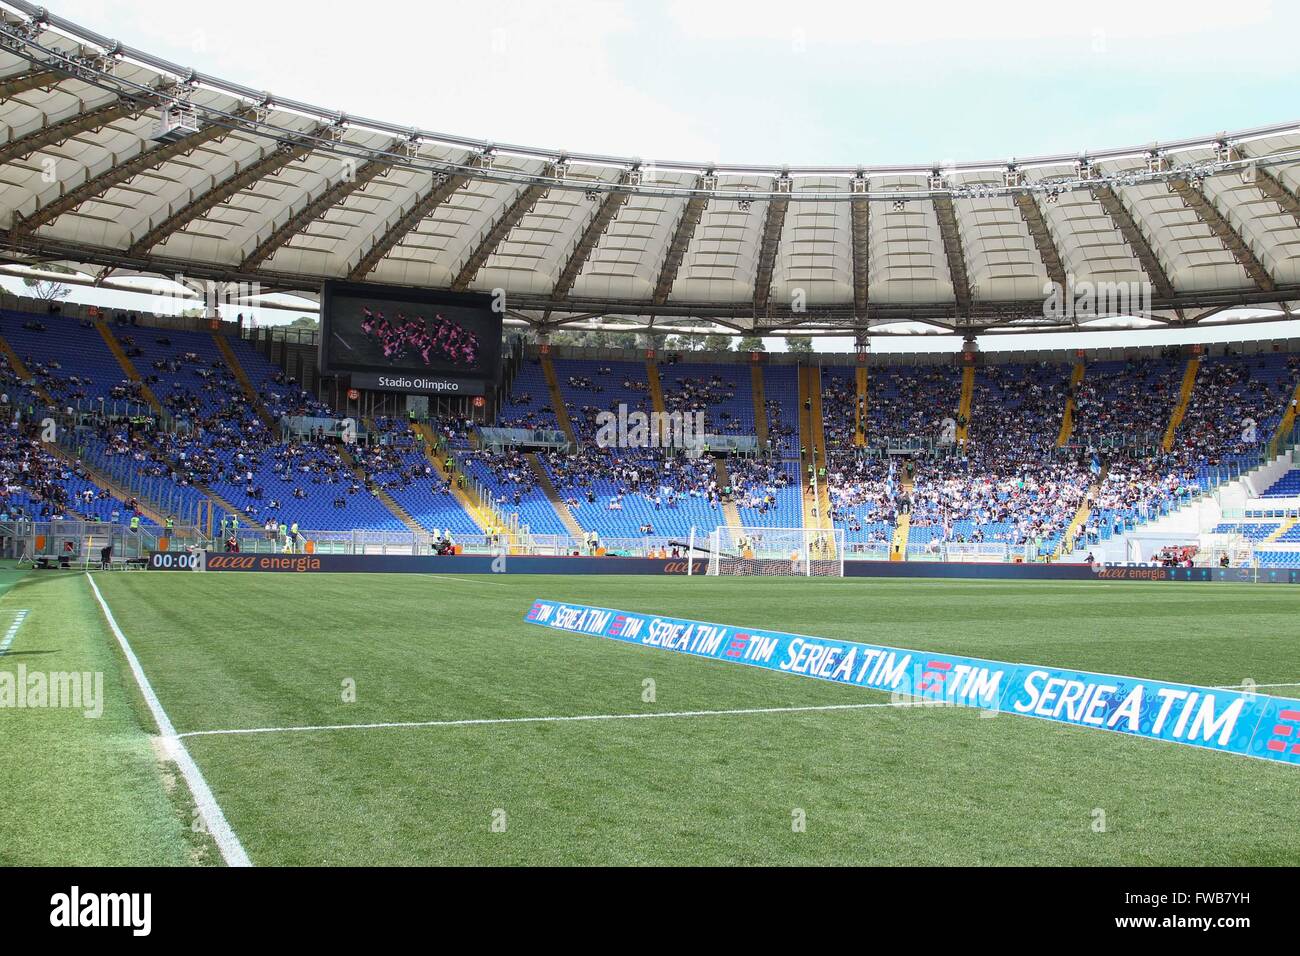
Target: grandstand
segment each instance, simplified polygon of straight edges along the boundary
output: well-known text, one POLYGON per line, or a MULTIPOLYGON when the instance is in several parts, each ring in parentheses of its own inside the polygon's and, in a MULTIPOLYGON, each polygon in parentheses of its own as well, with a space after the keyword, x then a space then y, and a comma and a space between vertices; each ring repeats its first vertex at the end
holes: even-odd
MULTIPOLYGON (((1181 361, 1147 349, 1083 360, 1079 379, 1064 356, 966 355, 971 387, 963 400, 963 366, 939 355, 898 365, 875 356, 820 354, 811 369, 825 443, 820 461, 800 395, 795 356, 664 356, 642 361, 574 348, 526 349, 496 400, 498 419, 400 413, 367 417, 353 447, 336 436, 337 413, 267 358, 261 333, 224 324, 214 332, 161 316, 126 314, 104 319, 33 312, 34 302, 9 300, 0 314, 0 346, 22 372, 6 366, 9 403, 27 419, 53 415, 67 426, 57 452, 69 457, 54 481, 10 484, 11 517, 126 521, 131 511, 114 491, 135 499, 143 521, 171 515, 205 540, 233 517, 254 537, 271 521, 313 532, 365 531, 450 536, 470 549, 491 547, 489 531, 509 531, 514 549, 588 554, 593 532, 608 552, 643 553, 718 525, 796 527, 817 506, 802 479, 811 465, 825 487, 831 524, 845 531, 850 558, 882 558, 906 514, 905 559, 926 560, 977 553, 983 560, 1081 560, 1086 553, 1127 554, 1110 544, 1179 514, 1204 511, 1196 530, 1291 545, 1300 470, 1285 468, 1261 485, 1291 454, 1293 435, 1280 433, 1300 378, 1300 355, 1285 350, 1208 347, 1181 361), (671 411, 701 410, 716 441, 748 438, 753 444, 694 458, 676 449, 595 447, 596 416, 614 408, 653 411, 652 367, 671 411), (556 407, 563 407, 577 443, 564 448, 486 441, 482 428, 559 429, 556 407), (1192 361, 1199 370, 1185 397, 1179 384, 1192 361), (772 439, 760 449, 755 434, 761 417, 772 439), (155 423, 146 429, 128 427, 133 414, 155 423), (296 421, 321 422, 305 434, 290 427, 296 421), (1277 524, 1250 520, 1269 508, 1277 524), (1072 430, 1063 435, 1067 404, 1073 411, 1072 430)), ((1184 528, 1163 544, 1188 542, 1184 528)))

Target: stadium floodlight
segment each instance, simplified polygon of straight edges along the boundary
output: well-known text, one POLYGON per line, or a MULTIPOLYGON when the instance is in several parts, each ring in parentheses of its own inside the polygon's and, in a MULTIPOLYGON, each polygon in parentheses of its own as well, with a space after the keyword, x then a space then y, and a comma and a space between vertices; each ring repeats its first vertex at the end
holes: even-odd
MULTIPOLYGON (((708 561, 706 574, 712 576, 843 576, 845 551, 844 529, 786 528, 717 526, 709 536, 706 554, 708 561)), ((699 551, 698 537, 692 532, 691 550, 699 551)))

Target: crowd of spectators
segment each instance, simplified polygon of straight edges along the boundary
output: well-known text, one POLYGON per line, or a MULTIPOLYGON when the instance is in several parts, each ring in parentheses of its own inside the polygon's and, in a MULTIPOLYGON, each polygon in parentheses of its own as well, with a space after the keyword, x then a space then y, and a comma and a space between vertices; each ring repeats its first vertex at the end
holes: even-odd
POLYGON ((1260 357, 1210 360, 1203 362, 1197 377, 1193 397, 1176 435, 1173 450, 1181 462, 1189 466, 1217 466, 1246 455, 1248 461, 1263 436, 1271 436, 1288 404, 1292 402, 1295 383, 1300 377, 1300 358, 1289 355, 1279 361, 1270 361, 1260 357))
POLYGON ((106 489, 95 484, 85 467, 52 452, 48 444, 42 441, 40 424, 11 417, 0 430, 0 520, 22 519, 35 521, 68 520, 126 522, 140 513, 138 502, 118 500, 106 489))
MULTIPOLYGON (((1070 386, 1070 363, 984 364, 977 368, 970 421, 961 418, 959 369, 955 365, 872 367, 867 400, 860 400, 852 374, 823 372, 822 399, 827 455, 820 463, 836 524, 881 543, 905 512, 913 527, 948 541, 1051 542, 1057 540, 1086 500, 1093 507, 1088 534, 1151 517, 1206 488, 1203 470, 1234 460, 1250 465, 1275 428, 1300 374, 1297 356, 1234 357, 1203 361, 1184 416, 1167 451, 1161 446, 1170 413, 1178 402, 1186 360, 1174 355, 1090 364, 1080 385, 1070 386), (1057 448, 1064 410, 1074 400, 1072 440, 1057 448), (889 455, 898 441, 909 444, 911 455, 889 455)), ((220 357, 174 345, 164 330, 133 326, 117 331, 118 341, 144 377, 106 385, 81 371, 69 374, 57 357, 24 354, 32 384, 5 370, 0 405, 33 404, 34 386, 69 405, 101 397, 144 404, 148 388, 169 421, 134 430, 125 419, 89 416, 80 420, 79 438, 106 461, 129 460, 137 473, 191 489, 213 489, 255 523, 297 515, 298 502, 327 500, 334 509, 348 509, 357 497, 421 489, 437 496, 467 479, 463 463, 474 462, 503 512, 516 512, 539 491, 539 478, 522 450, 470 449, 474 424, 453 418, 432 421, 436 442, 464 459, 443 471, 433 465, 406 419, 377 419, 368 442, 350 449, 322 429, 280 438, 241 395, 241 383, 220 357)), ((796 422, 782 420, 789 395, 768 393, 766 414, 770 445, 757 456, 730 456, 724 480, 711 459, 671 449, 598 448, 592 440, 601 411, 652 411, 649 385, 634 369, 591 362, 574 371, 557 368, 579 447, 539 451, 543 467, 580 524, 586 508, 618 513, 633 496, 652 513, 694 500, 714 509, 731 503, 766 516, 811 461, 798 435, 796 422)), ((6 496, 43 515, 95 510, 108 492, 70 489, 83 475, 14 432, 0 445, 6 496)), ((704 412, 710 434, 749 434, 754 424, 740 409, 750 398, 745 367, 732 374, 683 363, 664 367, 664 401, 667 412, 704 412)), ((333 422, 336 413, 282 371, 258 387, 271 419, 309 415, 333 422)), ((523 388, 506 399, 498 424, 533 429, 556 425, 544 392, 523 388)), ((28 322, 23 332, 43 337, 45 323, 28 322)))

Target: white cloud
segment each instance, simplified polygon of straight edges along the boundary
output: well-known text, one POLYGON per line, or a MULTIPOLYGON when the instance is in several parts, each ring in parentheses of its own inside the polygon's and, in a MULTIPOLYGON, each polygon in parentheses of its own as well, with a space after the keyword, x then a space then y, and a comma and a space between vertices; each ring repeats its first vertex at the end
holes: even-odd
POLYGON ((812 43, 914 46, 949 41, 968 43, 1034 41, 1067 38, 1091 39, 1097 30, 1111 37, 1165 42, 1171 38, 1202 37, 1211 42, 1220 39, 1224 30, 1252 29, 1266 23, 1273 14, 1272 0, 1257 0, 1244 4, 1225 4, 1216 0, 1184 0, 1175 5, 1124 0, 1091 0, 1087 4, 1046 3, 1041 0, 1004 0, 974 4, 968 0, 929 0, 921 5, 890 2, 866 4, 856 0, 801 0, 796 5, 784 0, 671 0, 667 7, 672 20, 686 36, 720 41, 759 40, 786 44, 797 31, 812 43))
POLYGON ((935 0, 920 4, 768 0, 546 0, 479 0, 471 3, 399 0, 359 7, 290 0, 230 0, 205 17, 178 10, 174 0, 59 0, 56 12, 125 42, 251 87, 361 116, 504 143, 659 159, 755 163, 909 163, 945 157, 985 159, 1111 147, 1289 120, 1298 5, 1184 0, 1176 5, 1100 0, 1081 5, 1015 0, 1001 4, 935 0))
POLYGON ((65 0, 57 10, 62 16, 134 46, 237 83, 350 114, 454 134, 528 145, 665 158, 684 156, 707 159, 717 152, 717 140, 703 121, 656 97, 651 83, 630 85, 619 77, 608 50, 616 40, 634 37, 638 21, 620 5, 602 0, 573 0, 542 4, 505 0, 452 3, 389 2, 370 6, 251 0, 226 0, 209 16, 198 18, 179 12, 172 0, 65 0))

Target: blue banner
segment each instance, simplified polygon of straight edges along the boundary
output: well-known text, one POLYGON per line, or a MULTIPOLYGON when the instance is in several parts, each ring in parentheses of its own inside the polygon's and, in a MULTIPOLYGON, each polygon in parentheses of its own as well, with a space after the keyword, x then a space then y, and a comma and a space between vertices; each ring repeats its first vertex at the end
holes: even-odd
POLYGON ((1300 702, 1243 690, 1212 688, 1064 669, 993 661, 688 620, 537 599, 524 620, 561 631, 594 636, 888 692, 900 701, 932 702, 1024 716, 1281 762, 1300 766, 1300 702))

